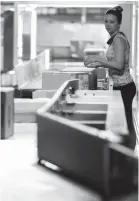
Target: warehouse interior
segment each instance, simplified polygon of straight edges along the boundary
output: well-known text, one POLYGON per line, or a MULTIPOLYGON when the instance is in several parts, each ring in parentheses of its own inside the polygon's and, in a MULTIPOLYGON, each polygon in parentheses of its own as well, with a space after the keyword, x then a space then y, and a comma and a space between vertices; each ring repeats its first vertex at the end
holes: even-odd
POLYGON ((1 81, 1 123, 0 158, 1 162, 0 169, 0 201, 28 201, 32 200, 37 201, 41 200, 58 201, 83 201, 117 201, 138 201, 138 173, 139 133, 139 13, 139 1, 65 1, 30 1, 26 2, 22 1, 1 1, 1 8, 1 81), (123 16, 121 29, 126 35, 130 44, 130 71, 136 86, 136 94, 132 104, 134 131, 136 135, 136 148, 132 150, 123 145, 118 141, 125 139, 128 132, 125 118, 125 114, 120 92, 114 92, 110 84, 110 78, 108 72, 105 68, 92 69, 84 67, 85 49, 89 50, 93 55, 105 57, 106 51, 108 47, 107 42, 109 35, 106 30, 104 24, 104 16, 107 10, 118 5, 122 6, 123 10, 123 16), (122 186, 129 183, 129 189, 125 187, 122 193, 116 186, 120 185, 120 181, 122 186), (111 173, 115 182, 109 184, 111 168, 113 168, 111 173), (91 103, 92 104, 91 108, 98 113, 92 115, 90 107, 91 103), (115 175, 122 176, 119 181, 115 175), (74 117, 75 109, 79 110, 74 117), (118 167, 120 172, 116 173, 118 167), (63 101, 67 101, 67 106, 63 101), (109 190, 111 195, 109 198, 109 190))

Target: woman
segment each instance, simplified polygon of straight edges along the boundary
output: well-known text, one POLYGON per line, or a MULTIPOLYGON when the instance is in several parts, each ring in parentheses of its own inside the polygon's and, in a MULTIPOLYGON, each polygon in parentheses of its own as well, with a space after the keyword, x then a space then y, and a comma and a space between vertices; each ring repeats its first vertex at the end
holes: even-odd
POLYGON ((133 122, 132 117, 132 102, 134 97, 136 93, 136 88, 132 78, 130 74, 129 62, 130 50, 130 46, 128 41, 124 33, 120 32, 120 27, 122 20, 122 11, 123 11, 122 7, 118 6, 111 9, 110 9, 106 12, 104 20, 105 20, 105 27, 111 37, 107 42, 109 46, 107 51, 106 56, 107 59, 97 56, 87 56, 84 62, 85 66, 92 65, 92 67, 96 67, 103 66, 109 69, 109 75, 112 77, 113 81, 113 89, 116 90, 120 90, 123 100, 125 109, 126 117, 130 135, 131 140, 129 146, 134 149, 136 142, 136 138, 134 130, 133 122))

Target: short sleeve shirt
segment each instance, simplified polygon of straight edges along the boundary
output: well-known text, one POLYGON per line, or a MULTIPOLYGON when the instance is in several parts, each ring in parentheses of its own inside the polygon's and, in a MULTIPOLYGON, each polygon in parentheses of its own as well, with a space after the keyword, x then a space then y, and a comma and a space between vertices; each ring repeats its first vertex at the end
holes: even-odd
POLYGON ((125 43, 126 43, 124 55, 124 67, 122 75, 117 75, 113 73, 111 69, 109 69, 109 71, 113 80, 113 86, 122 86, 127 84, 133 81, 133 80, 130 74, 129 62, 130 50, 130 46, 128 41, 126 37, 126 36, 119 32, 115 35, 115 36, 112 43, 109 46, 106 53, 106 57, 108 61, 113 61, 114 59, 114 40, 115 42, 116 38, 120 38, 124 39, 125 43))

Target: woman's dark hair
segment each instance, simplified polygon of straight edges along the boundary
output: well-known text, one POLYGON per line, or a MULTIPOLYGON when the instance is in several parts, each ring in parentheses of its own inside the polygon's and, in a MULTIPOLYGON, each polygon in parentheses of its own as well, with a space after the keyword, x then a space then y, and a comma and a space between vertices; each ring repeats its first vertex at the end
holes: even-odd
POLYGON ((108 10, 107 10, 105 14, 107 15, 108 14, 112 14, 116 16, 119 24, 121 24, 122 18, 122 14, 123 8, 121 6, 117 6, 112 8, 108 10))

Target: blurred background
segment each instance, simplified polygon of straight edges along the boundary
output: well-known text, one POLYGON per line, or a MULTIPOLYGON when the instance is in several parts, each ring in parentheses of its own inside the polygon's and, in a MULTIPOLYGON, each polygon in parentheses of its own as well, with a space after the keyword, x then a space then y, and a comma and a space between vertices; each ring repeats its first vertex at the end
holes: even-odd
MULTIPOLYGON (((17 23, 16 28, 16 36, 18 36, 18 49, 16 57, 16 62, 20 60, 25 61, 30 60, 31 56, 30 46, 31 44, 31 40, 30 36, 34 38, 34 55, 38 54, 46 49, 50 48, 51 61, 53 62, 57 61, 61 62, 70 61, 70 62, 83 61, 83 50, 87 44, 94 48, 94 52, 96 49, 96 55, 98 52, 105 53, 106 46, 106 42, 108 38, 108 35, 105 29, 103 21, 104 21, 104 14, 110 6, 104 6, 97 5, 94 7, 50 7, 44 4, 33 5, 27 4, 29 3, 24 4, 12 2, 1 2, 1 12, 2 16, 1 21, 1 45, 3 48, 4 32, 4 28, 3 24, 5 15, 4 14, 9 9, 12 11, 6 14, 12 16, 14 12, 17 12, 18 19, 16 19, 17 23), (34 28, 34 33, 31 34, 31 26, 33 30, 34 28)), ((12 31, 8 32, 11 36, 12 31)), ((13 19, 14 22, 14 16, 13 19)))
MULTIPOLYGON (((59 69, 65 67, 84 67, 84 48, 91 48, 91 54, 105 56, 105 52, 107 48, 107 42, 109 36, 105 29, 104 22, 104 15, 107 10, 114 6, 121 5, 124 9, 121 29, 127 37, 131 47, 130 70, 137 87, 137 91, 133 106, 133 116, 136 133, 139 134, 139 1, 107 1, 103 2, 95 1, 61 1, 50 1, 0 1, 0 8, 1 15, 0 22, 1 26, 0 33, 0 47, 1 63, 0 67, 1 75, 1 85, 8 88, 9 86, 14 88, 15 92, 20 92, 24 91, 28 94, 28 88, 24 89, 23 85, 29 82, 31 94, 36 81, 37 85, 39 80, 32 81, 31 77, 38 78, 42 69, 46 71, 52 68, 59 69), (15 70, 18 65, 20 73, 17 76, 22 86, 16 81, 15 70), (33 75, 34 71, 38 73, 33 75)), ((10 128, 14 136, 8 139, 18 139, 17 144, 12 143, 8 145, 9 150, 7 152, 7 146, 1 143, 0 150, 0 160, 2 161, 0 175, 0 184, 5 184, 5 190, 4 194, 6 197, 4 200, 9 200, 7 197, 13 195, 20 194, 21 199, 31 193, 34 196, 34 186, 36 187, 35 191, 38 190, 38 195, 42 195, 37 183, 34 185, 34 179, 37 174, 39 182, 40 177, 39 173, 33 172, 31 168, 24 174, 19 172, 24 178, 18 175, 16 171, 10 171, 13 169, 26 167, 36 161, 36 148, 37 128, 35 123, 28 123, 28 118, 36 118, 35 108, 45 103, 41 102, 36 102, 32 99, 21 98, 19 101, 6 95, 8 103, 3 99, 4 103, 2 107, 8 108, 5 112, 7 120, 3 123, 5 127, 10 128), (9 109, 6 104, 11 104, 15 111, 9 109), (25 123, 20 123, 19 117, 25 121, 25 123), (20 193, 25 188, 28 193, 20 193), (24 179, 30 182, 28 186, 24 179), (11 110, 12 118, 9 116, 11 110), (10 118, 11 118, 11 128, 10 126, 10 118), (7 185, 9 188, 7 191, 7 185)), ((79 193, 79 199, 76 196, 77 191, 75 188, 75 200, 90 200, 91 198, 84 197, 85 193, 79 193)), ((70 200, 70 193, 63 190, 66 185, 64 182, 61 186, 61 192, 67 194, 70 200)), ((46 180, 40 184, 47 183, 49 179, 44 171, 42 175, 42 182, 46 175, 46 180)), ((42 201, 47 199, 44 192, 44 200, 41 196, 42 201)), ((3 120, 4 114, 1 114, 1 120, 3 120)), ((52 195, 57 195, 57 191, 55 194, 52 190, 52 195)), ((35 197, 31 199, 28 200, 36 200, 35 197)), ((45 191, 41 185, 41 190, 45 191)), ((134 200, 128 198, 125 200, 134 200)), ((6 94, 11 93, 7 91, 6 94)), ((69 190, 69 186, 66 188, 69 190)), ((14 195, 13 200, 15 201, 14 195)), ((51 188, 51 179, 50 186, 51 188)))
POLYGON ((119 1, 107 1, 100 2, 96 1, 92 2, 67 1, 65 4, 63 1, 56 2, 50 1, 43 2, 31 1, 33 2, 13 1, 1 1, 1 16, 0 20, 1 26, 1 67, 1 73, 5 73, 14 70, 15 66, 29 61, 45 50, 49 50, 49 56, 50 67, 62 68, 65 66, 83 66, 84 54, 84 49, 87 47, 91 48, 93 54, 105 56, 105 52, 107 47, 107 41, 109 36, 105 29, 104 22, 104 13, 110 8, 114 6, 121 5, 124 9, 121 29, 126 35, 130 43, 131 49, 130 68, 132 75, 137 87, 137 94, 134 105, 135 111, 138 107, 139 69, 139 42, 138 31, 139 27, 138 23, 139 9, 139 5, 138 1, 129 2, 119 1))
POLYGON ((104 13, 110 8, 114 6, 121 5, 124 9, 121 29, 126 35, 130 43, 131 49, 130 68, 132 75, 137 87, 137 94, 133 108, 137 108, 139 83, 139 39, 138 34, 139 30, 139 5, 138 1, 127 2, 123 1, 105 1, 101 2, 97 1, 92 2, 90 1, 85 2, 73 1, 68 1, 64 4, 63 1, 52 2, 54 1, 26 2, 20 1, 1 1, 1 20, 0 18, 1 26, 1 72, 5 73, 13 70, 16 65, 27 62, 32 59, 45 50, 49 50, 49 56, 50 67, 62 68, 66 66, 83 66, 84 54, 84 49, 87 47, 91 48, 93 54, 105 56, 105 52, 107 47, 107 41, 109 36, 104 27, 104 13))

